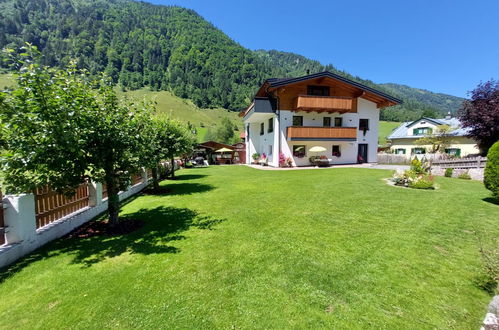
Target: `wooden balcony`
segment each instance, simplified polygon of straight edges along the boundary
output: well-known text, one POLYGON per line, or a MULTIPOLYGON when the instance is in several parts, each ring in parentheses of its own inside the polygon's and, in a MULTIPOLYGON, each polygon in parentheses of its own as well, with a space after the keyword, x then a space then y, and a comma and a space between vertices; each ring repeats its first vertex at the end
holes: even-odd
POLYGON ((287 137, 292 140, 346 140, 351 141, 356 140, 357 134, 357 128, 353 127, 326 127, 304 126, 291 126, 287 128, 287 137))
POLYGON ((348 97, 341 97, 319 96, 301 95, 297 97, 296 106, 296 110, 309 112, 313 111, 322 112, 334 112, 345 113, 349 112, 356 113, 357 111, 357 99, 348 97))

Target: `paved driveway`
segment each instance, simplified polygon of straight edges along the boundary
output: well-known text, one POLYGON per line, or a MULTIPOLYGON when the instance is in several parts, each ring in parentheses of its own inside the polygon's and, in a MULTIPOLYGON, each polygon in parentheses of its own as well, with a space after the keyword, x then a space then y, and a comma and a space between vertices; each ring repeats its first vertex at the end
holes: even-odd
POLYGON ((320 169, 343 168, 361 168, 374 169, 395 170, 399 169, 404 170, 408 170, 410 166, 406 165, 392 165, 370 164, 358 164, 338 165, 334 165, 330 167, 324 167, 306 166, 302 167, 284 168, 277 168, 269 166, 265 166, 249 164, 245 166, 248 166, 256 169, 265 170, 292 170, 315 169, 320 169))

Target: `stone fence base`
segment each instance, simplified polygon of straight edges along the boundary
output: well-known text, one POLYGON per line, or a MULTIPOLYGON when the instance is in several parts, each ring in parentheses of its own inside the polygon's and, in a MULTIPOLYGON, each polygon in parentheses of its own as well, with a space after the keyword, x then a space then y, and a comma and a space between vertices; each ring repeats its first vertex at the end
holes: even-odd
MULTIPOLYGON (((455 169, 454 168, 452 177, 457 177, 461 174, 464 173, 468 173, 473 180, 476 180, 483 181, 484 173, 484 168, 472 168, 470 169, 455 169)), ((431 170, 434 175, 440 176, 444 176, 445 171, 446 169, 437 166, 433 166, 431 170)))
MULTIPOLYGON (((35 196, 32 194, 8 195, 3 197, 4 213, 4 217, 6 228, 6 244, 0 246, 0 268, 4 267, 51 241, 67 234, 76 228, 89 221, 107 210, 108 203, 107 198, 102 198, 102 185, 99 183, 89 183, 89 206, 81 209, 40 228, 36 229, 35 196)), ((120 201, 129 197, 143 190, 148 184, 147 172, 142 172, 142 181, 119 194, 120 201)))

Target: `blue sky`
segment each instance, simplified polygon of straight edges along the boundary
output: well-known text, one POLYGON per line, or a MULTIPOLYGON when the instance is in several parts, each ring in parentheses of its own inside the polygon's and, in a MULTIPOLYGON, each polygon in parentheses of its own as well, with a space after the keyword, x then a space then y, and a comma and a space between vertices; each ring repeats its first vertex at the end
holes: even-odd
POLYGON ((296 53, 318 60, 324 64, 331 63, 337 68, 378 83, 393 82, 463 97, 480 82, 493 78, 499 79, 499 0, 493 0, 431 0, 394 1, 386 0, 329 1, 261 0, 148 0, 155 4, 176 5, 193 9, 241 45, 250 49, 274 49, 296 53))

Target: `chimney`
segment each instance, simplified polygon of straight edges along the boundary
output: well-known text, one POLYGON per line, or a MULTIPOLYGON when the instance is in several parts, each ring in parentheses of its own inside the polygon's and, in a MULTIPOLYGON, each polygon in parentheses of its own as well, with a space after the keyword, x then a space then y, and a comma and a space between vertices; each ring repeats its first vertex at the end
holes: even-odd
POLYGON ((446 120, 450 120, 452 117, 451 112, 449 111, 446 116, 445 118, 446 120))

